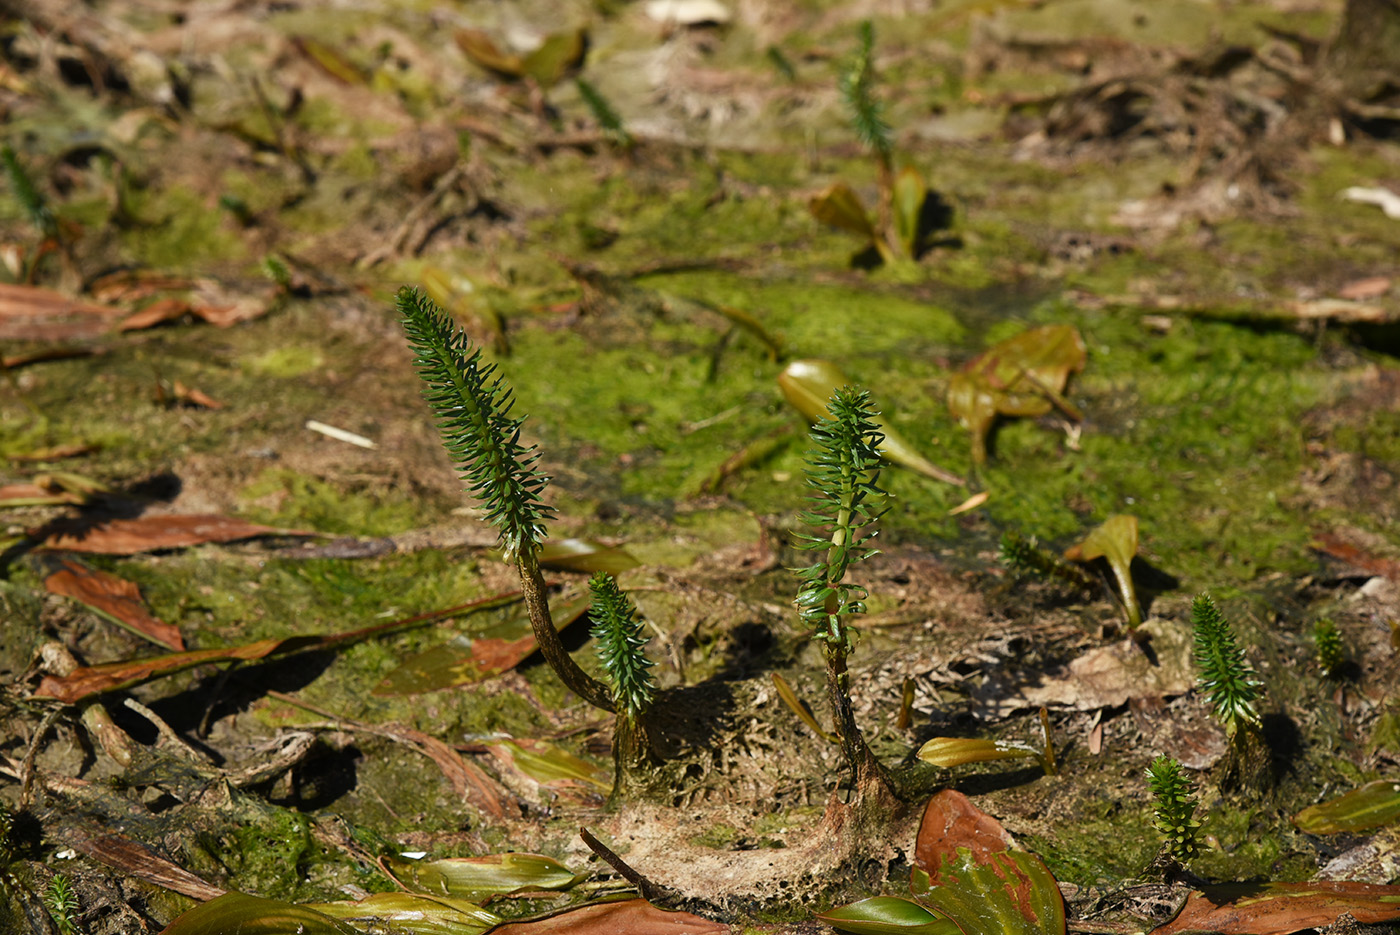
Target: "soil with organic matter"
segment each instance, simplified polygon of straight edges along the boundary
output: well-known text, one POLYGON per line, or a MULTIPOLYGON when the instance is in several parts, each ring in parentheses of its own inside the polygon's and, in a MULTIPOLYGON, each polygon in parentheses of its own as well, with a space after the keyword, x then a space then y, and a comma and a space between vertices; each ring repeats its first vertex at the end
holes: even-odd
POLYGON ((1165 921, 1194 885, 1329 880, 1400 883, 1396 824, 1320 833, 1297 814, 1371 781, 1400 777, 1400 362, 1400 76, 1385 64, 1394 4, 1309 0, 892 1, 526 0, 491 4, 0 0, 0 99, 5 183, 0 189, 0 862, 0 931, 154 932, 226 891, 303 907, 398 890, 403 861, 524 853, 548 856, 579 877, 484 902, 495 918, 526 918, 624 891, 738 928, 815 932, 814 914, 879 893, 906 895, 923 804, 943 788, 962 792, 1055 875, 1076 932, 1141 932, 1165 921), (613 796, 612 718, 568 693, 537 652, 494 530, 442 445, 393 305, 400 286, 424 288, 495 364, 549 481, 545 574, 565 645, 588 674, 602 675, 586 612, 588 574, 608 570, 637 606, 655 679, 653 773, 613 796), (795 611, 809 430, 785 373, 802 361, 823 360, 869 392, 889 436, 877 554, 850 571, 868 594, 849 662, 854 717, 902 801, 862 809, 830 726, 823 652, 795 611), (1200 687, 1189 609, 1211 593, 1260 685, 1260 742, 1245 779, 1200 687), (1115 515, 1137 520, 1130 572, 1144 621, 1130 630, 1121 584, 1103 558, 1040 578, 1005 563, 1004 536, 1032 541, 1053 565, 1115 515), (1145 769, 1162 754, 1179 760, 1200 796, 1201 853, 1164 877, 1145 769), (1083 357, 1051 386, 1001 343, 1042 326, 1068 326, 1083 357), (984 739, 1031 755, 935 767, 915 756, 933 738, 984 739), (890 146, 861 139, 857 94, 867 93, 890 146), (950 386, 980 391, 987 435, 950 386), (1330 620, 1341 657, 1318 655, 1330 620), (863 21, 873 40, 859 81, 863 21))

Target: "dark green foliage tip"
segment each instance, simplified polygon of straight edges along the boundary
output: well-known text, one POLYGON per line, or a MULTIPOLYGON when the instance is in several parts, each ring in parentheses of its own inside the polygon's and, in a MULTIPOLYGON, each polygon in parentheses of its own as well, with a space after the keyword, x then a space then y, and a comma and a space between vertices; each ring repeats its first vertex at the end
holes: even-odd
POLYGON ((1208 594, 1202 593, 1193 600, 1191 612, 1195 643, 1195 658, 1200 670, 1198 685, 1205 694, 1217 719, 1232 732, 1242 723, 1258 726, 1261 721, 1256 706, 1260 685, 1237 643, 1234 633, 1208 594))
POLYGON ((801 520, 815 533, 802 535, 797 547, 808 550, 826 550, 822 560, 798 572, 801 583, 797 599, 797 608, 817 639, 850 645, 840 618, 864 612, 865 589, 843 581, 848 566, 876 553, 866 545, 876 534, 873 525, 883 511, 874 510, 886 494, 877 484, 880 461, 879 447, 885 438, 873 420, 868 392, 843 386, 831 398, 827 416, 814 424, 809 435, 815 446, 806 456, 806 480, 811 508, 801 514, 801 520))
POLYGON ((57 221, 11 146, 3 145, 0 149, 0 165, 2 165, 10 187, 28 219, 40 232, 46 238, 57 237, 58 229, 57 221))
POLYGON ((545 535, 545 523, 553 513, 539 498, 549 478, 535 468, 539 453, 520 442, 520 427, 524 420, 511 418, 512 392, 501 377, 495 375, 495 365, 481 360, 481 353, 436 305, 419 290, 403 287, 396 295, 396 305, 415 358, 414 364, 424 382, 424 396, 434 410, 445 445, 457 465, 471 493, 484 503, 490 521, 499 527, 502 544, 508 556, 536 548, 545 535))
POLYGON ((592 597, 591 614, 595 621, 590 633, 598 643, 597 652, 607 676, 618 712, 634 718, 647 711, 654 693, 654 683, 649 670, 654 663, 645 655, 644 647, 647 641, 642 635, 641 623, 632 604, 611 576, 603 572, 596 572, 589 581, 592 597))
POLYGON ((1200 823, 1193 818, 1197 805, 1191 782, 1182 774, 1180 763, 1169 757, 1161 756, 1154 761, 1145 773, 1155 800, 1155 826, 1163 836, 1174 860, 1184 863, 1197 855, 1199 847, 1196 837, 1200 823))
POLYGON ((851 117, 853 128, 863 145, 888 160, 893 150, 891 127, 883 120, 883 104, 874 98, 871 89, 873 78, 872 67, 874 32, 872 24, 868 20, 861 23, 859 32, 860 46, 857 54, 840 78, 839 89, 851 117))

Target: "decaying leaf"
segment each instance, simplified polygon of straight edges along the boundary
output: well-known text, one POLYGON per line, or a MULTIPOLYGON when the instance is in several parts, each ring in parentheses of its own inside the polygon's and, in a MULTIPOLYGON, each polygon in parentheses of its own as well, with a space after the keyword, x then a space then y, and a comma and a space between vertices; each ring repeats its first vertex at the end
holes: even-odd
POLYGON ((342 85, 365 85, 367 81, 364 71, 334 47, 313 37, 300 35, 291 37, 292 45, 309 61, 325 74, 342 85))
POLYGON ((1313 834, 1333 834, 1345 832, 1356 832, 1378 827, 1400 819, 1400 783, 1392 780, 1376 780, 1329 800, 1303 809, 1293 819, 1294 825, 1302 831, 1313 834))
MULTIPOLYGON (((851 383, 836 365, 824 360, 807 359, 791 361, 779 375, 778 382, 786 399, 811 423, 826 416, 828 402, 834 391, 851 383)), ((879 452, 885 459, 934 479, 964 487, 963 479, 923 458, 904 438, 897 433, 883 416, 877 414, 874 420, 885 436, 879 452)))
POLYGON ((928 196, 927 184, 922 173, 911 166, 904 166, 895 178, 892 195, 892 209, 896 235, 901 249, 906 257, 913 259, 918 257, 924 232, 921 228, 924 206, 928 196))
POLYGON ((562 747, 542 741, 525 738, 505 738, 491 743, 489 748, 496 759, 542 786, 558 791, 582 785, 605 793, 612 788, 612 778, 609 771, 577 756, 562 747))
POLYGON ((1353 882, 1314 881, 1306 883, 1252 883, 1209 886, 1190 894, 1184 907, 1172 921, 1153 930, 1151 935, 1184 935, 1196 932, 1212 932, 1224 935, 1283 935, 1307 929, 1322 929, 1335 923, 1343 913, 1349 913, 1359 924, 1370 925, 1400 919, 1400 887, 1353 882))
POLYGON ((1066 931, 1064 904, 1056 881, 1037 855, 1009 849, 1009 838, 1000 824, 956 791, 946 790, 934 796, 927 807, 916 839, 915 868, 911 875, 911 891, 919 901, 952 919, 964 933, 993 932, 1012 935, 1063 935, 1066 931))
POLYGON ((48 592, 73 599, 88 607, 100 616, 115 623, 160 646, 178 652, 185 650, 184 642, 178 628, 164 622, 150 614, 137 586, 129 581, 66 559, 58 559, 58 568, 46 577, 44 583, 48 592))
POLYGON ((0 340, 57 341, 96 337, 108 331, 123 313, 121 309, 74 299, 52 290, 27 285, 0 283, 0 340))
POLYGON ((80 518, 46 526, 40 548, 93 554, 130 555, 145 552, 182 548, 207 543, 224 543, 265 536, 309 536, 317 534, 306 531, 280 529, 252 523, 232 517, 214 514, 154 515, 94 522, 80 518))
MULTIPOLYGON (((510 670, 537 650, 538 645, 527 616, 521 615, 483 628, 471 634, 459 634, 451 639, 407 658, 374 688, 374 695, 416 694, 476 683, 510 670)), ((561 630, 583 617, 589 605, 587 598, 563 603, 552 614, 557 629, 561 630)))
POLYGON ((591 573, 604 572, 614 576, 642 564, 623 548, 606 546, 590 540, 571 538, 558 540, 548 540, 540 546, 539 561, 542 567, 557 570, 591 573))
POLYGON ((406 893, 387 892, 374 894, 361 900, 305 904, 306 908, 354 925, 357 930, 367 932, 403 932, 415 935, 480 935, 500 923, 500 917, 469 901, 445 897, 406 893))
POLYGON ((503 51, 488 34, 481 30, 461 27, 453 35, 458 46, 474 63, 502 77, 515 79, 530 77, 545 87, 552 86, 571 70, 581 64, 587 47, 587 31, 581 28, 548 36, 534 51, 524 55, 503 51))
POLYGON ((1138 550, 1138 520, 1135 516, 1120 514, 1111 517, 1100 526, 1091 531, 1081 543, 1066 550, 1063 557, 1078 562, 1090 562, 1102 557, 1107 561, 1117 581, 1129 628, 1136 628, 1143 619, 1131 573, 1131 563, 1138 550))
POLYGON ((962 935, 958 925, 945 916, 908 899, 890 896, 880 896, 862 900, 818 914, 817 918, 838 930, 856 935, 962 935))
POLYGON ((569 910, 534 921, 508 923, 494 930, 493 935, 729 935, 730 926, 689 913, 660 909, 641 898, 622 901, 597 904, 569 910))
POLYGON ((522 853, 505 853, 474 857, 447 858, 435 860, 386 857, 380 860, 383 870, 409 891, 435 896, 444 896, 476 902, 491 896, 531 890, 563 890, 572 887, 583 879, 552 858, 542 855, 522 853))
POLYGON ((1082 370, 1087 360, 1085 345, 1077 330, 1070 325, 1052 325, 1028 330, 999 343, 972 360, 949 381, 947 403, 950 411, 971 432, 974 464, 985 464, 987 435, 997 415, 1038 417, 1057 407, 1070 418, 1077 420, 1083 416, 1062 396, 1070 374, 1082 370))

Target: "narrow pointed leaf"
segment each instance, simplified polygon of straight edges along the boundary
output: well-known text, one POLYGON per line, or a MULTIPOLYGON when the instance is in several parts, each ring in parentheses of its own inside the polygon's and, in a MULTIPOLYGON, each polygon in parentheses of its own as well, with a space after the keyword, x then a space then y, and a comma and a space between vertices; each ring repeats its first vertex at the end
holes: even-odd
POLYGON ((1030 758, 1040 758, 1040 752, 1030 747, 991 739, 969 738, 936 737, 925 743, 917 753, 918 758, 939 767, 949 768, 970 763, 1007 759, 1030 758))
POLYGON ((1133 629, 1141 623, 1142 615, 1131 574, 1131 563, 1138 550, 1138 520, 1135 516, 1120 514, 1111 517, 1103 524, 1090 532, 1082 542, 1065 551, 1064 557, 1072 561, 1089 562, 1101 557, 1108 562, 1117 581, 1127 617, 1128 627, 1133 629))
POLYGON ((332 918, 309 907, 237 893, 228 893, 200 905, 181 915, 162 931, 162 935, 273 935, 358 935, 358 930, 347 923, 332 918))
MULTIPOLYGON (((824 360, 807 359, 791 361, 777 379, 786 399, 811 423, 823 418, 831 395, 838 389, 852 383, 836 365, 824 360)), ((883 416, 876 415, 873 421, 885 436, 879 451, 884 459, 937 480, 960 486, 966 486, 962 478, 930 462, 917 452, 910 443, 897 433, 883 416)))
POLYGON ((501 76, 512 78, 520 78, 524 73, 524 64, 521 56, 504 52, 498 47, 488 34, 481 30, 469 28, 460 28, 453 34, 454 41, 467 57, 476 64, 501 76))
POLYGON ((780 698, 798 717, 805 724, 817 735, 828 742, 833 743, 838 742, 838 737, 822 728, 806 705, 802 703, 791 686, 781 674, 773 672, 771 677, 780 698))
POLYGON ((541 567, 559 570, 593 573, 602 572, 614 575, 639 566, 640 562, 623 548, 606 546, 590 540, 570 538, 558 540, 548 540, 541 545, 538 556, 541 567))
POLYGON ((893 189, 892 204, 896 234, 905 256, 912 259, 917 257, 922 233, 920 229, 921 216, 928 191, 924 176, 912 166, 905 166, 896 177, 893 189))
POLYGON ((410 932, 414 935, 480 935, 500 923, 501 918, 469 901, 445 897, 393 892, 374 894, 362 900, 315 904, 308 904, 304 907, 350 924, 362 931, 377 931, 410 932))
POLYGON ((183 651, 185 646, 178 628, 158 619, 149 612, 137 586, 129 581, 66 559, 60 559, 56 570, 45 578, 45 587, 49 592, 73 599, 87 607, 100 616, 164 648, 178 652, 183 651))
POLYGON ((570 71, 582 63, 587 45, 587 32, 581 28, 548 36, 538 48, 524 57, 521 64, 524 74, 534 78, 542 87, 551 87, 570 71))
POLYGON ((476 901, 489 896, 528 890, 561 890, 570 888, 582 879, 557 861, 547 856, 524 853, 505 853, 478 857, 420 860, 386 857, 381 860, 384 869, 408 890, 422 894, 476 901))
POLYGON ((856 935, 961 935, 961 930, 951 919, 910 900, 889 895, 865 899, 818 914, 817 918, 838 930, 856 935))
POLYGON ((844 230, 873 242, 878 239, 877 232, 858 195, 845 182, 835 182, 809 200, 809 210, 815 219, 824 224, 844 230))
POLYGON ((490 746, 492 753, 512 765, 527 777, 546 787, 559 788, 582 784, 606 792, 611 788, 612 778, 609 771, 595 764, 582 759, 563 748, 543 741, 521 738, 503 740, 490 746))
POLYGON ((1254 883, 1207 886, 1190 894, 1184 907, 1170 923, 1152 930, 1152 935, 1185 935, 1196 932, 1212 932, 1224 935, 1283 935, 1309 929, 1323 929, 1333 925, 1345 912, 1362 925, 1373 925, 1400 919, 1400 887, 1345 881, 1316 881, 1304 883, 1254 883))
POLYGON ((1303 809, 1292 820, 1299 830, 1313 834, 1331 834, 1362 831, 1381 826, 1400 819, 1400 783, 1390 780, 1376 780, 1335 798, 1303 809))

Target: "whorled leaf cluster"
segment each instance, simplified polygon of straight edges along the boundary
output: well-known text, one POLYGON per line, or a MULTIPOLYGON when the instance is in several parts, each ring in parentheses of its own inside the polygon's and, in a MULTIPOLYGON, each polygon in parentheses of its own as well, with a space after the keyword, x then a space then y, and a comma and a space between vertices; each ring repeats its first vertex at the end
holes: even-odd
POLYGON ((592 598, 590 613, 594 620, 591 634, 598 644, 597 653, 607 677, 619 714, 635 719, 647 710, 654 694, 655 686, 650 670, 654 663, 646 656, 644 648, 647 640, 642 634, 641 624, 633 605, 611 576, 603 572, 596 572, 589 581, 592 598))
POLYGON ((1335 623, 1330 618, 1318 619, 1314 626, 1314 639, 1319 665, 1325 677, 1335 677, 1346 663, 1346 652, 1341 635, 1335 623))
POLYGON ((1191 782, 1182 774, 1181 765, 1171 757, 1161 756, 1156 759, 1145 772, 1154 798, 1154 825, 1163 836, 1172 857, 1182 864, 1195 857, 1200 850, 1196 835, 1201 823, 1194 819, 1197 804, 1191 782))
POLYGON ((1240 724, 1260 725, 1257 707, 1260 685, 1237 642, 1234 632, 1216 607, 1211 597, 1203 593, 1194 598, 1191 610, 1191 620, 1194 628, 1195 658, 1200 671, 1197 685, 1204 693, 1217 719, 1233 733, 1240 724))
POLYGON ((871 87, 873 80, 872 67, 874 32, 871 22, 867 20, 861 23, 859 30, 860 45, 857 53, 839 79, 839 90, 851 117, 852 125, 861 143, 887 161, 891 158, 893 147, 891 127, 883 120, 883 104, 874 98, 871 87))
POLYGON ((485 362, 468 337, 420 290, 402 287, 396 295, 396 305, 415 357, 415 366, 424 382, 424 396, 434 410, 444 443, 457 465, 471 493, 485 504, 489 520, 499 528, 506 555, 537 547, 553 510, 542 503, 540 495, 549 478, 535 468, 539 453, 520 442, 520 427, 524 420, 509 417, 513 402, 511 390, 495 372, 495 365, 485 362))
POLYGON ((813 629, 814 638, 850 648, 850 634, 844 618, 864 612, 865 589, 843 580, 849 566, 876 553, 866 545, 876 534, 873 525, 883 511, 875 509, 886 493, 877 484, 883 435, 874 420, 867 391, 843 387, 829 400, 828 415, 813 426, 809 435, 815 446, 807 453, 805 473, 811 507, 799 517, 813 532, 799 536, 798 548, 826 552, 818 562, 797 571, 800 581, 796 604, 804 621, 813 629))

